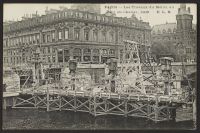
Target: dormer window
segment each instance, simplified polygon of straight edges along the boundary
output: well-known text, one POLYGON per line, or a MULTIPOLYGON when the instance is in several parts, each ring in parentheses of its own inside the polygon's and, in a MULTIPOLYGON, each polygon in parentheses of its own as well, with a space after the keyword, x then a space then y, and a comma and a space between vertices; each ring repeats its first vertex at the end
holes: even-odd
POLYGON ((64 15, 67 16, 68 14, 67 10, 66 12, 65 10, 64 15))
POLYGON ((78 11, 77 13, 76 11, 75 16, 78 17, 79 15, 78 11))
POLYGON ((162 32, 165 33, 166 33, 166 30, 164 28, 162 32))
POLYGON ((168 33, 171 33, 172 32, 171 29, 168 29, 168 33))
POLYGON ((79 15, 81 19, 83 16, 83 15, 80 11, 79 15))

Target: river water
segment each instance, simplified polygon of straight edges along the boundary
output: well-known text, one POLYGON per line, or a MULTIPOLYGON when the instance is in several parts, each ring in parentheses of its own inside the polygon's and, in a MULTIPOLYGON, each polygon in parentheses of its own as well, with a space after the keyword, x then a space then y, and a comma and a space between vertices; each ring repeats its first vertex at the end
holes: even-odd
POLYGON ((114 115, 99 116, 95 117, 87 113, 78 112, 66 111, 62 111, 46 112, 45 110, 31 109, 10 109, 6 110, 3 110, 3 121, 2 125, 3 129, 51 129, 80 130, 85 130, 106 129, 121 129, 125 130, 127 129, 131 130, 142 129, 142 130, 147 129, 193 129, 193 121, 177 122, 167 122, 155 123, 149 120, 142 118, 138 118, 130 117, 126 118, 122 116, 112 116, 114 115))

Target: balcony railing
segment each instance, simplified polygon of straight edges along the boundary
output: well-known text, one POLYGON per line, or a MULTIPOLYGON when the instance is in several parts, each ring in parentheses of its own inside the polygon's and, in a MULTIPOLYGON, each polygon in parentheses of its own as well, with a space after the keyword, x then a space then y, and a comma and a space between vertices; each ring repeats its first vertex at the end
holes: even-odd
MULTIPOLYGON (((12 24, 11 24, 7 27, 3 28, 5 29, 5 32, 9 32, 22 29, 27 28, 43 25, 49 23, 57 22, 62 21, 63 21, 70 18, 80 20, 96 22, 104 23, 109 24, 115 24, 125 26, 130 26, 136 28, 143 28, 147 29, 151 27, 147 24, 143 22, 137 21, 139 22, 133 22, 137 24, 128 23, 124 23, 119 20, 122 18, 112 17, 107 17, 107 19, 101 20, 103 19, 98 20, 94 18, 96 17, 89 17, 91 18, 77 16, 72 13, 73 14, 62 15, 59 17, 58 18, 58 14, 62 13, 63 11, 56 13, 56 19, 53 15, 55 14, 45 15, 43 15, 39 17, 33 18, 31 18, 27 20, 16 22, 12 24), (115 21, 107 21, 111 19, 112 19, 115 18, 115 21)), ((68 13, 69 11, 76 12, 78 11, 69 10, 68 13)), ((83 14, 87 14, 85 13, 87 12, 83 12, 83 14)), ((103 17, 105 16, 101 16, 101 18, 103 17)), ((90 13, 86 13, 88 14, 90 14, 90 13)), ((97 13, 96 15, 98 15, 97 13)))

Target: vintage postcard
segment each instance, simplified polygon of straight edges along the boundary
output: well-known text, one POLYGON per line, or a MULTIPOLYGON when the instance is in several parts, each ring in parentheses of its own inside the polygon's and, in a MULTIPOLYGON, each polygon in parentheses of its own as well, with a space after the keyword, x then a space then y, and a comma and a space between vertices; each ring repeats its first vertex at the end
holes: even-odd
POLYGON ((153 129, 162 130, 167 129, 190 130, 196 129, 196 120, 197 108, 196 101, 197 77, 197 4, 193 3, 98 3, 7 3, 3 3, 3 95, 2 126, 3 130, 15 129, 82 130, 148 130, 153 129))

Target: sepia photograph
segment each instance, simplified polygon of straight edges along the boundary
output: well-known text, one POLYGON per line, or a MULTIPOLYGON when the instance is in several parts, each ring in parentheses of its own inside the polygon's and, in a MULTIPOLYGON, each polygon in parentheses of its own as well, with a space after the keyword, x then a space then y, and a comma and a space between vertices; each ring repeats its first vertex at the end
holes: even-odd
POLYGON ((197 126, 197 8, 197 4, 193 3, 3 3, 3 51, 2 64, 3 69, 2 76, 3 81, 2 90, 3 95, 2 100, 2 130, 90 130, 195 130, 197 126))

